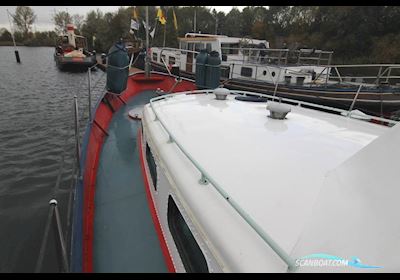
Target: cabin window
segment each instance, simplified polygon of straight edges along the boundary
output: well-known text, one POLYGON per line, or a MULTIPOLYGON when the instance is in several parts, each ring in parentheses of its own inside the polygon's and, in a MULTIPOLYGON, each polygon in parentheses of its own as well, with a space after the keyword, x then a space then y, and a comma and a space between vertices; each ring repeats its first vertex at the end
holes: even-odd
POLYGON ((233 54, 239 54, 239 44, 237 43, 230 44, 224 43, 222 45, 221 43, 221 48, 222 54, 230 55, 233 54))
POLYGON ((161 55, 161 62, 165 61, 165 57, 166 59, 165 55, 161 55))
POLYGON ((175 65, 175 57, 169 56, 169 64, 173 65, 174 63, 175 65))
POLYGON ((146 158, 150 173, 155 191, 157 191, 157 170, 155 161, 150 148, 148 144, 146 142, 146 158))
POLYGON ((202 273, 209 272, 206 260, 199 246, 185 221, 176 204, 170 195, 168 199, 168 204, 167 217, 169 229, 171 233, 181 259, 186 271, 187 272, 202 273))
MULTIPOLYGON (((195 43, 195 50, 196 52, 200 52, 200 50, 204 49, 204 44, 202 43, 195 43)), ((195 59, 197 57, 197 53, 195 53, 194 56, 195 59)))
POLYGON ((180 49, 187 49, 187 42, 180 42, 180 49))
POLYGON ((221 77, 225 78, 229 78, 230 72, 230 67, 228 66, 222 66, 222 64, 220 68, 221 70, 221 77))
POLYGON ((202 43, 196 43, 195 46, 195 50, 196 52, 200 52, 200 50, 204 49, 204 44, 202 43))
POLYGON ((276 73, 274 71, 271 73, 272 77, 275 77, 276 73))
POLYGON ((187 42, 180 42, 180 47, 182 55, 183 54, 185 54, 188 53, 182 50, 187 50, 188 46, 187 42))
POLYGON ((187 45, 187 49, 193 51, 194 45, 194 43, 188 43, 187 45))
POLYGON ((247 77, 251 77, 252 75, 252 73, 253 69, 249 67, 242 67, 241 70, 241 76, 247 77))
POLYGON ((211 43, 207 43, 206 45, 206 49, 209 53, 210 52, 212 51, 212 47, 211 43))
POLYGON ((153 53, 153 61, 157 61, 158 59, 158 54, 157 53, 153 53))
POLYGON ((264 77, 265 75, 266 77, 267 72, 265 69, 263 72, 264 77))

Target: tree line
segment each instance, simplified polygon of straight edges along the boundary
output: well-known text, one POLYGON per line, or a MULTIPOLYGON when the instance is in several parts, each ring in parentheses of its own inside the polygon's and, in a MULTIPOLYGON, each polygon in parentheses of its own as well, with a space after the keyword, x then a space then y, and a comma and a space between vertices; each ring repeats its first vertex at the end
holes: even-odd
MULTIPOLYGON (((237 37, 246 37, 268 40, 272 48, 279 48, 286 47, 293 49, 304 47, 334 51, 333 62, 338 64, 363 63, 400 63, 400 7, 384 6, 271 6, 267 8, 259 6, 249 6, 240 11, 234 8, 226 14, 203 6, 162 6, 167 22, 165 26, 160 24, 156 18, 156 6, 149 6, 149 24, 153 29, 156 25, 155 36, 151 40, 152 46, 162 46, 164 42, 164 32, 166 32, 165 45, 171 47, 178 47, 178 37, 183 37, 185 33, 194 31, 194 16, 196 12, 196 31, 201 33, 220 34, 237 37), (173 22, 173 11, 176 15, 179 29, 175 29, 173 22)), ((115 12, 104 13, 98 9, 91 11, 84 16, 78 15, 71 15, 67 12, 58 12, 53 15, 53 21, 56 27, 54 31, 42 32, 32 32, 30 27, 35 20, 34 12, 29 13, 29 7, 19 6, 14 16, 14 23, 18 30, 14 35, 18 43, 28 45, 53 45, 57 34, 65 28, 66 23, 72 22, 77 26, 77 32, 88 38, 89 46, 99 52, 107 52, 114 42, 121 38, 132 40, 136 38, 145 39, 145 31, 142 23, 145 15, 145 6, 137 7, 141 27, 133 36, 130 32, 130 21, 132 17, 133 7, 121 7, 115 12), (16 18, 27 19, 20 22, 16 18)), ((0 30, 0 42, 11 41, 11 35, 8 30, 0 30)))

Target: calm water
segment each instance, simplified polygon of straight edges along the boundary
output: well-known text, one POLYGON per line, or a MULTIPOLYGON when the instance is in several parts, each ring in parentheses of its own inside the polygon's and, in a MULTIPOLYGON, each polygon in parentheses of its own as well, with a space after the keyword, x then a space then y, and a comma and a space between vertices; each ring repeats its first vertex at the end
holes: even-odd
MULTIPOLYGON (((57 197, 64 223, 71 176, 74 144, 73 131, 73 95, 78 96, 81 119, 80 128, 82 136, 87 120, 87 73, 65 73, 58 70, 53 59, 53 48, 42 47, 38 48, 18 47, 22 63, 16 64, 13 47, 0 47, 0 272, 33 272, 38 256, 48 212, 48 202, 52 196, 59 168, 59 164, 64 148, 68 151, 66 155, 64 171, 57 197)), ((104 87, 105 75, 99 70, 92 73, 92 86, 99 80, 92 100, 96 100, 104 87)), ((57 271, 54 261, 55 257, 54 249, 50 243, 44 263, 44 271, 57 271)))

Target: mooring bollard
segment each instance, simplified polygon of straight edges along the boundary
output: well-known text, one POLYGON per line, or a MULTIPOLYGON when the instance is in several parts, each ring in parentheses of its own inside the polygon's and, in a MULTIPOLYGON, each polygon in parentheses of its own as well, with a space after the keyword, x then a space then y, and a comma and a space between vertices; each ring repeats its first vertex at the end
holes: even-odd
POLYGON ((15 54, 17 63, 21 63, 20 60, 20 58, 18 50, 15 50, 15 54))

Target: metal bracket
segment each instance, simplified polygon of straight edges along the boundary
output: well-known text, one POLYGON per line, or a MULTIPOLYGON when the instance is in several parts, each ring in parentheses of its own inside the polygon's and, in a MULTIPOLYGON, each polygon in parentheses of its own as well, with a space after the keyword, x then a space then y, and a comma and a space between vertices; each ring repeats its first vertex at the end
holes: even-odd
POLYGON ((201 174, 201 179, 200 177, 199 183, 203 185, 207 185, 209 183, 207 179, 204 174, 201 174))

